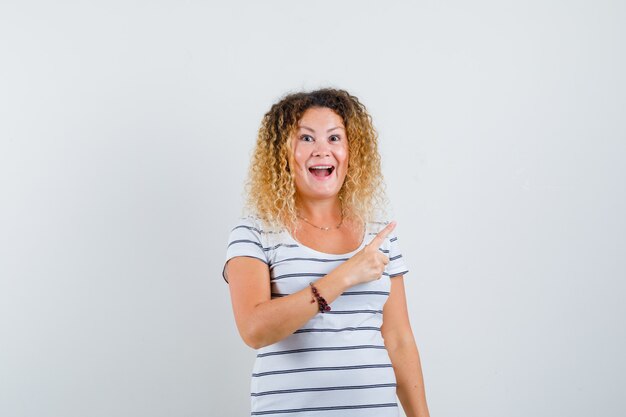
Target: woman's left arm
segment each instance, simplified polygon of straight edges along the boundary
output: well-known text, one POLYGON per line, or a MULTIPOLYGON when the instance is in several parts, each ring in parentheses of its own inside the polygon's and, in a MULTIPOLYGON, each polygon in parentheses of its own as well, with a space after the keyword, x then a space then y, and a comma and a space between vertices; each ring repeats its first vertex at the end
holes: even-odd
POLYGON ((396 392, 407 417, 429 417, 429 412, 426 400, 424 383, 419 355, 409 320, 404 285, 403 276, 391 277, 391 288, 389 297, 384 306, 383 313, 383 324, 381 330, 387 350, 391 360, 396 378, 397 385, 396 392))

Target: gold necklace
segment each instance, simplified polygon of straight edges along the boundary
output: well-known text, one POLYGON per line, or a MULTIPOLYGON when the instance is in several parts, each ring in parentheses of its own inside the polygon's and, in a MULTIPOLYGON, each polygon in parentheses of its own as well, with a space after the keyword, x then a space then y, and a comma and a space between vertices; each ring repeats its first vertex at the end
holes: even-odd
POLYGON ((328 231, 332 229, 337 229, 342 225, 344 218, 343 214, 343 210, 342 210, 340 223, 337 226, 333 227, 321 227, 316 225, 312 223, 306 218, 304 217, 299 214, 297 214, 297 216, 312 226, 324 231, 328 231))

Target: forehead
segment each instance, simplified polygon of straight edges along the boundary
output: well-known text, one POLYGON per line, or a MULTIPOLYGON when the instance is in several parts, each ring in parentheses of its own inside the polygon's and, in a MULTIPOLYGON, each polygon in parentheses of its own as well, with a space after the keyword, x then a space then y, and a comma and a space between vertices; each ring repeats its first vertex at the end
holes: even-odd
POLYGON ((306 110, 298 122, 298 127, 307 127, 311 128, 318 127, 344 127, 343 119, 335 112, 331 109, 323 107, 314 107, 306 110))

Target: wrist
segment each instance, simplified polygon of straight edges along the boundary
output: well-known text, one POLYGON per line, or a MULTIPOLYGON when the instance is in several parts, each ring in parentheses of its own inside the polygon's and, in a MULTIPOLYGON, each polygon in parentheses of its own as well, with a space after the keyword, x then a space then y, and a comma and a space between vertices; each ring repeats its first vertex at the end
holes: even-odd
POLYGON ((334 280, 340 284, 342 292, 353 286, 357 284, 355 277, 348 273, 344 269, 342 264, 341 266, 332 271, 329 275, 334 280))

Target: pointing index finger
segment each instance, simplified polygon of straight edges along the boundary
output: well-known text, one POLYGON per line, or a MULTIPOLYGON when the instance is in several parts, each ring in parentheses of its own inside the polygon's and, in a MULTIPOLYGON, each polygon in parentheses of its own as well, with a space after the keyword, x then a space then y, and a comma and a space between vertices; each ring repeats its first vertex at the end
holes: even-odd
POLYGON ((392 221, 375 236, 372 240, 370 244, 371 245, 377 248, 377 249, 381 247, 384 242, 385 238, 394 230, 397 223, 394 221, 392 221))

